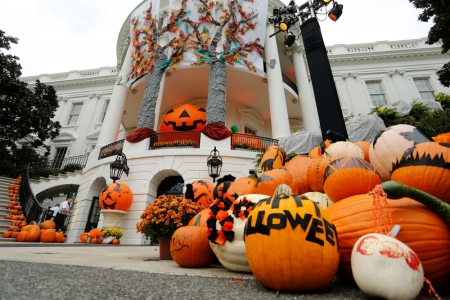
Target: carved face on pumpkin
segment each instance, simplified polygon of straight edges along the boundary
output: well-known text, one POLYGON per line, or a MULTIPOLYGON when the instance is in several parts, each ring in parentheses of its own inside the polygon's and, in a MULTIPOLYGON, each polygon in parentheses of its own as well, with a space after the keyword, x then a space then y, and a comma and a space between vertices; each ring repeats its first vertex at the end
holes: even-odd
POLYGON ((161 121, 159 128, 159 132, 175 132, 198 131, 202 131, 206 124, 206 110, 202 107, 197 106, 189 104, 184 104, 180 106, 172 109, 171 109, 165 113, 161 121))

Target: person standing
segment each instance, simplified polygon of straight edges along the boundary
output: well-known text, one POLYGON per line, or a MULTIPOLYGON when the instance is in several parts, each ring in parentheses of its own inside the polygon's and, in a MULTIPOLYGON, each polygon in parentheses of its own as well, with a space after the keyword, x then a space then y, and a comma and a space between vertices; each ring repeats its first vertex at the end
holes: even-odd
POLYGON ((59 209, 59 214, 57 214, 56 221, 55 220, 56 226, 56 228, 57 232, 60 228, 63 232, 64 231, 64 227, 65 221, 68 215, 72 212, 70 209, 70 204, 72 203, 73 199, 72 197, 68 197, 67 200, 61 203, 59 209))
POLYGON ((57 215, 60 209, 59 204, 54 205, 56 206, 50 208, 50 210, 52 213, 51 218, 52 216, 55 220, 55 218, 57 215))

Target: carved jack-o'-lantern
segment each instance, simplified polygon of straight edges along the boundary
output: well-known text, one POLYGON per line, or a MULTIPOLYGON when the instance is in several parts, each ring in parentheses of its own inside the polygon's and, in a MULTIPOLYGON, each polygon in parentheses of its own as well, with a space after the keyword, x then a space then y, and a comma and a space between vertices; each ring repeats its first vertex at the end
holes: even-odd
POLYGON ((215 187, 214 184, 209 181, 205 180, 197 180, 192 183, 194 197, 193 201, 198 203, 204 206, 204 207, 208 207, 211 205, 213 198, 213 191, 215 187))
POLYGON ((175 132, 198 131, 202 131, 206 124, 206 112, 205 108, 197 106, 190 104, 184 104, 175 108, 171 109, 165 113, 161 121, 159 128, 159 132, 175 132))
POLYGON ((101 191, 99 199, 99 204, 102 209, 107 209, 127 211, 131 206, 133 199, 133 194, 131 190, 128 186, 123 183, 116 182, 110 184, 101 191))

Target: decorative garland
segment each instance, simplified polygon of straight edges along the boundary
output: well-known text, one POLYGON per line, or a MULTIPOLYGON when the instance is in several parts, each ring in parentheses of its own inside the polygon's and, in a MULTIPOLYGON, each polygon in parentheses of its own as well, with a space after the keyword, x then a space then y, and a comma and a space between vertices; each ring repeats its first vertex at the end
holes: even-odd
POLYGON ((244 197, 240 200, 235 200, 235 197, 229 194, 225 194, 218 199, 216 199, 210 207, 210 216, 207 221, 208 232, 207 233, 210 242, 221 245, 224 245, 226 241, 233 242, 235 234, 233 230, 234 224, 234 217, 242 219, 240 220, 245 220, 254 206, 253 202, 244 197), (220 223, 220 229, 217 229, 217 223, 220 223))

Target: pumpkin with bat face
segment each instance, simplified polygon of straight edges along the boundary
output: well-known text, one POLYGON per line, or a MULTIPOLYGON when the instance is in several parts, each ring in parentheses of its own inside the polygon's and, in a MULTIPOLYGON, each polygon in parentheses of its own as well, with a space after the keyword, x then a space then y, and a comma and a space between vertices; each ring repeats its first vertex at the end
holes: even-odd
POLYGON ((205 108, 197 106, 190 104, 184 104, 175 108, 171 109, 165 113, 161 121, 159 128, 159 132, 175 132, 198 131, 202 131, 206 124, 206 112, 205 108))
POLYGON ((123 183, 115 182, 117 183, 111 183, 100 192, 99 203, 101 208, 104 209, 118 210, 127 211, 131 207, 133 199, 133 194, 131 190, 128 186, 123 183))
POLYGON ((292 175, 285 169, 272 169, 262 173, 261 177, 257 179, 254 191, 254 193, 261 194, 269 195, 273 195, 277 187, 281 184, 287 184, 292 190, 294 187, 294 180, 292 175))
POLYGON ((238 194, 237 195, 239 196, 247 194, 253 194, 255 187, 256 183, 256 179, 255 178, 245 177, 241 177, 234 181, 231 185, 227 192, 228 193, 232 195, 238 194))
POLYGON ((267 148, 261 159, 259 167, 264 171, 279 168, 283 168, 286 162, 286 153, 284 149, 279 146, 274 145, 267 148))

